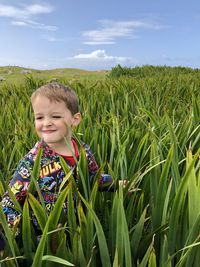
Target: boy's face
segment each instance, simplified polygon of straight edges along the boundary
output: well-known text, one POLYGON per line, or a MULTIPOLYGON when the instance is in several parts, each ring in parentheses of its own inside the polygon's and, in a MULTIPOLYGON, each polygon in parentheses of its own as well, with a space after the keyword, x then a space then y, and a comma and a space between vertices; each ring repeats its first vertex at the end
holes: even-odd
POLYGON ((50 147, 61 147, 66 144, 65 137, 69 142, 71 139, 71 127, 78 125, 81 119, 80 113, 75 113, 77 114, 72 115, 71 111, 67 108, 65 103, 63 101, 59 102, 55 102, 51 101, 46 97, 41 95, 39 95, 33 100, 32 105, 33 109, 35 118, 35 125, 36 131, 39 137, 43 139, 50 147))

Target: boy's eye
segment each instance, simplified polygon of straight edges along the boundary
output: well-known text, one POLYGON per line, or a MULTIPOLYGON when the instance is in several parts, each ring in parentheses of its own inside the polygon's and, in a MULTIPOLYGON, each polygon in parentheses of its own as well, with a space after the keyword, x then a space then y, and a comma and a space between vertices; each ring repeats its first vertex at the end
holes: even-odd
POLYGON ((35 120, 40 120, 44 117, 40 116, 38 117, 36 117, 35 120))
POLYGON ((61 118, 61 116, 57 115, 53 115, 52 118, 57 119, 61 118))

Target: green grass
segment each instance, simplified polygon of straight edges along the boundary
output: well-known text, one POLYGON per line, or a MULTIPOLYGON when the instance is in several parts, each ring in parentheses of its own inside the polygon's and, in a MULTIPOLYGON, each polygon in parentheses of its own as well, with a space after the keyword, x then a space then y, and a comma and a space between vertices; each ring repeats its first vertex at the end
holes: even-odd
MULTIPOLYGON (((59 81, 74 88, 80 99, 80 104, 83 120, 75 131, 76 136, 90 145, 101 168, 110 173, 114 180, 116 191, 111 193, 102 193, 97 190, 97 182, 91 190, 84 179, 87 175, 84 157, 79 161, 78 166, 81 176, 80 183, 76 186, 63 160, 62 164, 67 174, 68 185, 62 192, 55 210, 48 217, 42 204, 42 199, 38 200, 33 194, 32 187, 22 210, 23 214, 21 243, 16 243, 13 234, 8 228, 0 208, 0 217, 4 231, 7 237, 5 253, 0 255, 0 265, 5 266, 22 266, 22 258, 26 258, 23 266, 63 266, 61 264, 80 266, 126 266, 141 267, 145 266, 174 267, 198 267, 200 254, 199 242, 200 220, 200 164, 199 160, 200 134, 200 90, 200 80, 197 72, 190 72, 183 75, 171 75, 166 68, 152 76, 113 79, 97 76, 90 79, 79 73, 82 78, 73 80, 66 76, 58 77, 59 81), (35 237, 32 231, 29 216, 30 212, 34 213, 37 218, 43 234, 38 247, 35 246, 35 237), (57 224, 63 218, 61 212, 62 201, 67 196, 70 209, 64 218, 65 224, 61 227, 57 224), (128 179, 129 183, 125 188, 118 187, 118 179, 128 179), (74 195, 80 200, 75 215, 73 200, 74 195), (53 251, 51 247, 51 238, 56 242, 53 251), (64 228, 68 229, 68 234, 66 239, 64 228)), ((0 126, 2 130, 0 142, 0 196, 8 188, 7 184, 18 162, 25 153, 32 147, 36 140, 32 114, 29 99, 32 91, 54 76, 33 77, 32 74, 20 82, 2 82, 0 86, 0 103, 3 108, 0 112, 0 126)), ((38 156, 34 169, 32 183, 41 198, 36 182, 40 160, 38 156)), ((20 208, 15 200, 15 208, 20 208)))

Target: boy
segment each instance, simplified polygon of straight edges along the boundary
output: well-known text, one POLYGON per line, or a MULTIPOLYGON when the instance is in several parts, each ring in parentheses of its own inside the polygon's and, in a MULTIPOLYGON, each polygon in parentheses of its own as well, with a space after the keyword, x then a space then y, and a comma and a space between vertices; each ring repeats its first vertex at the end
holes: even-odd
MULTIPOLYGON (((79 111, 78 99, 74 91, 58 83, 50 83, 39 88, 32 94, 31 101, 35 119, 35 127, 37 134, 41 141, 38 141, 35 145, 25 156, 20 162, 9 184, 9 186, 20 204, 23 205, 26 197, 30 182, 31 175, 30 171, 32 170, 38 151, 42 146, 43 152, 40 165, 40 175, 37 180, 46 208, 50 212, 58 197, 58 193, 59 187, 63 180, 66 174, 64 171, 60 162, 60 157, 64 158, 70 169, 73 169, 73 176, 77 181, 76 164, 75 156, 78 161, 79 155, 78 143, 75 138, 72 137, 72 128, 78 125, 81 120, 81 115, 79 111)), ((13 205, 8 193, 6 193, 2 200, 3 209, 10 227, 16 226, 19 222, 22 215, 11 206, 13 205)), ((91 182, 98 169, 98 166, 90 149, 87 145, 81 142, 81 145, 84 150, 87 160, 89 173, 91 182)), ((99 185, 103 185, 105 181, 107 186, 111 185, 113 179, 108 175, 103 175, 99 185)), ((65 204, 64 211, 67 207, 67 204, 65 204)))

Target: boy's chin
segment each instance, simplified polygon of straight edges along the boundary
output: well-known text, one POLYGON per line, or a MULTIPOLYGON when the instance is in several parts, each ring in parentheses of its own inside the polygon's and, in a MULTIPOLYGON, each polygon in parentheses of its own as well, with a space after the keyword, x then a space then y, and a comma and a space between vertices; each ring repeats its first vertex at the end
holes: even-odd
POLYGON ((43 138, 43 141, 49 145, 49 146, 53 145, 57 145, 64 144, 66 141, 63 139, 55 139, 47 138, 43 138))
POLYGON ((54 136, 46 135, 42 135, 40 138, 40 136, 38 137, 46 143, 49 144, 57 144, 55 143, 59 144, 66 143, 67 140, 71 140, 71 137, 66 138, 68 137, 54 136))

